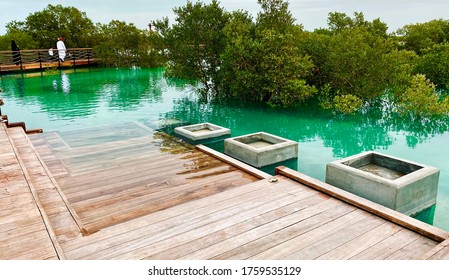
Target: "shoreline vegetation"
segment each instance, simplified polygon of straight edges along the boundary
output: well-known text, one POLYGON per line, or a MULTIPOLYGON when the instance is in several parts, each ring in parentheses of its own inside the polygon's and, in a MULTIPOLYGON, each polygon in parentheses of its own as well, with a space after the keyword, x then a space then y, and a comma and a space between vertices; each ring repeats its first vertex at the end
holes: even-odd
POLYGON ((207 102, 237 100, 241 102, 264 103, 274 107, 296 107, 306 101, 315 100, 322 108, 345 114, 352 114, 380 104, 383 108, 416 118, 447 118, 449 114, 449 20, 437 19, 424 23, 410 24, 392 33, 387 33, 388 26, 379 19, 366 21, 362 12, 355 12, 352 16, 337 12, 328 13, 328 27, 308 32, 290 13, 288 0, 257 0, 262 10, 253 18, 246 10, 227 11, 215 0, 209 4, 188 1, 185 6, 173 8, 177 20, 171 24, 167 17, 149 22, 149 30, 140 30, 132 24, 115 20, 107 24, 93 23, 86 14, 74 7, 64 7, 60 5, 49 5, 43 10, 31 14, 23 21, 12 21, 6 25, 6 35, 0 35, 0 50, 10 50, 11 39, 17 42, 21 49, 54 48, 58 37, 63 37, 67 47, 93 47, 97 58, 104 67, 166 67, 166 76, 191 80, 202 100, 207 102))

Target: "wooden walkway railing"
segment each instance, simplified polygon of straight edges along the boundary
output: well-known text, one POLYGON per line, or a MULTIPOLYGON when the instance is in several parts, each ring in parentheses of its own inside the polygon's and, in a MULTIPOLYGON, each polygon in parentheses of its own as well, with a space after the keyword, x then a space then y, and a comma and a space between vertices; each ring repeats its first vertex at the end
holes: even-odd
POLYGON ((92 48, 71 48, 66 50, 66 55, 64 61, 60 61, 57 49, 53 49, 53 56, 50 51, 46 49, 30 50, 22 50, 17 52, 9 51, 0 51, 0 72, 5 72, 38 69, 43 70, 54 67, 66 67, 82 65, 88 65, 96 63, 96 60, 92 48))

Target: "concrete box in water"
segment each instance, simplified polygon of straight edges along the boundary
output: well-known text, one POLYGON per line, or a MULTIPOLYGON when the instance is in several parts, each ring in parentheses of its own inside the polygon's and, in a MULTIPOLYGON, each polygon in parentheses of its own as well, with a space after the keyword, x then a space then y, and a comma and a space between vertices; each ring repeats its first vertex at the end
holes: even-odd
POLYGON ((260 132, 252 134, 225 139, 224 148, 225 154, 235 158, 258 168, 298 157, 298 143, 287 139, 263 132, 260 132))
POLYGON ((389 156, 375 152, 365 152, 354 156, 328 163, 326 167, 326 182, 347 191, 407 215, 413 215, 435 204, 437 195, 439 176, 440 171, 436 168, 389 156))
POLYGON ((193 142, 197 142, 202 140, 211 139, 222 137, 231 134, 230 129, 219 126, 214 124, 208 123, 200 123, 198 124, 178 127, 174 129, 174 132, 179 135, 193 142))

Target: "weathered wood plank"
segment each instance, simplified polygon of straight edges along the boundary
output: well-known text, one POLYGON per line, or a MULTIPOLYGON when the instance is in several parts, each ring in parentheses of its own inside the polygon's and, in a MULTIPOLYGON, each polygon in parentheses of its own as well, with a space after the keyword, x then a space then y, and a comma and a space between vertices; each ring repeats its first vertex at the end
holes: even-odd
POLYGON ((2 187, 0 193, 0 259, 43 259, 57 256, 43 219, 40 212, 39 206, 35 199, 32 186, 30 186, 30 177, 28 173, 24 168, 24 162, 28 162, 28 160, 23 160, 18 154, 19 148, 14 146, 14 138, 17 139, 16 129, 7 129, 4 124, 0 124, 0 139, 8 141, 2 141, 2 151, 8 151, 2 155, 2 163, 0 170, 0 181, 2 187), (41 254, 34 254, 30 255, 29 251, 39 247, 42 249, 41 254))
POLYGON ((342 228, 336 232, 329 232, 329 235, 325 236, 318 241, 313 243, 308 246, 297 251, 285 257, 285 259, 298 259, 309 260, 318 258, 322 255, 332 251, 336 248, 343 245, 348 242, 360 236, 378 226, 384 222, 378 218, 371 215, 366 215, 366 218, 360 220, 356 223, 348 225, 346 228, 342 228))
MULTIPOLYGON (((37 155, 28 141, 26 136, 22 128, 17 127, 10 129, 6 130, 6 133, 11 140, 12 147, 16 155, 18 162, 22 169, 24 177, 27 182, 29 189, 34 201, 34 203, 37 207, 46 229, 46 235, 50 240, 55 251, 60 259, 64 259, 64 253, 57 240, 57 238, 53 230, 49 219, 40 201, 35 187, 32 178, 28 172, 25 166, 26 162, 29 165, 34 166, 42 164, 37 158, 37 155), (16 146, 17 141, 18 142, 26 146, 25 150, 30 153, 23 154, 19 154, 20 148, 24 149, 24 147, 16 146), (30 148, 33 153, 29 152, 30 148)), ((45 176, 49 175, 45 173, 41 174, 45 176)))
MULTIPOLYGON (((204 225, 204 220, 196 220, 197 224, 193 223, 194 228, 190 230, 179 233, 168 239, 163 236, 163 239, 150 244, 142 244, 143 246, 121 254, 117 254, 112 257, 115 259, 140 259, 145 258, 150 254, 162 252, 171 248, 211 234, 225 230, 237 224, 247 223, 249 220, 257 218, 264 214, 271 212, 290 204, 298 199, 309 197, 311 194, 302 190, 298 190, 298 193, 273 195, 272 199, 264 203, 256 204, 241 204, 231 209, 225 209, 224 211, 211 213, 207 218, 210 222, 204 225), (226 215, 233 213, 231 216, 222 216, 226 211, 226 215)), ((169 229, 164 235, 170 235, 173 229, 169 229)))
POLYGON ((427 224, 398 212, 373 202, 355 195, 306 175, 285 167, 278 167, 275 173, 283 175, 329 195, 346 202, 366 211, 386 219, 425 236, 439 242, 441 242, 449 238, 449 233, 440 229, 427 224))
POLYGON ((441 259, 442 260, 449 260, 449 239, 447 239, 436 246, 424 254, 421 258, 422 259, 435 260, 441 259))
POLYGON ((395 224, 385 221, 384 223, 360 236, 350 241, 319 257, 317 259, 330 260, 345 260, 350 259, 356 255, 398 232, 402 228, 395 224))
POLYGON ((205 212, 209 213, 223 208, 232 207, 242 199, 248 199, 256 197, 259 195, 264 195, 264 190, 266 186, 264 181, 257 181, 253 183, 244 185, 238 188, 234 188, 214 195, 207 199, 202 199, 186 203, 155 213, 149 214, 131 221, 121 223, 101 231, 102 234, 95 234, 84 238, 80 240, 72 240, 63 244, 65 251, 70 251, 80 247, 88 246, 94 243, 107 243, 109 238, 120 235, 122 239, 127 237, 121 234, 125 232, 131 233, 136 230, 144 230, 145 227, 167 220, 177 218, 173 223, 180 223, 191 220, 205 212))
POLYGON ((386 259, 391 260, 419 260, 423 254, 427 252, 436 246, 437 242, 429 239, 422 236, 419 236, 418 238, 406 246, 397 251, 386 259))
POLYGON ((414 232, 408 230, 403 228, 391 236, 365 250, 350 259, 369 260, 377 260, 386 259, 398 251, 402 249, 410 244, 420 237, 420 235, 414 232))
MULTIPOLYGON (((272 248, 251 257, 251 259, 283 259, 316 242, 319 242, 323 238, 331 234, 333 234, 346 227, 352 224, 360 221, 366 217, 363 211, 352 209, 349 207, 350 211, 339 217, 329 222, 302 234, 293 236, 288 240, 272 248)), ((341 204, 339 207, 347 208, 348 205, 341 204)))
POLYGON ((220 153, 217 152, 203 145, 197 145, 196 148, 203 152, 208 154, 214 157, 218 158, 222 161, 234 166, 251 174, 261 179, 266 179, 271 177, 272 176, 268 174, 242 162, 235 159, 224 154, 220 153))
MULTIPOLYGON (((193 239, 181 244, 166 244, 170 248, 165 248, 159 252, 151 250, 146 251, 145 259, 178 259, 197 251, 204 250, 208 254, 206 258, 211 258, 224 251, 230 250, 231 248, 240 247, 257 238, 262 234, 263 230, 258 228, 263 227, 267 230, 273 230, 272 222, 282 223, 283 226, 288 225, 287 217, 297 212, 305 210, 308 207, 321 203, 328 199, 320 194, 308 192, 302 192, 299 194, 309 195, 304 197, 296 196, 294 202, 270 211, 260 213, 260 215, 234 224, 225 228, 203 236, 199 235, 193 236, 193 239)), ((165 240, 167 243, 171 240, 165 240)))
MULTIPOLYGON (((108 239, 104 239, 101 243, 97 242, 94 246, 86 246, 83 248, 77 248, 67 253, 71 256, 89 256, 93 259, 94 255, 100 253, 103 255, 120 253, 118 246, 124 251, 128 251, 147 242, 154 242, 174 236, 178 233, 187 231, 202 225, 208 224, 215 218, 220 217, 222 218, 229 217, 239 212, 236 208, 243 203, 247 209, 260 205, 270 200, 276 189, 276 185, 272 185, 266 186, 266 182, 257 182, 250 184, 249 189, 244 190, 244 194, 240 194, 240 188, 233 193, 237 196, 228 197, 227 192, 220 193, 215 196, 216 201, 208 199, 191 201, 190 203, 183 204, 170 208, 165 211, 146 216, 144 220, 153 222, 141 225, 142 227, 127 231, 126 234, 121 234, 108 239), (213 217, 212 213, 220 213, 213 217), (152 217, 159 220, 153 221, 152 217), (100 250, 102 248, 107 250, 100 250)), ((294 186, 290 186, 290 191, 298 191, 294 186)))
POLYGON ((285 217, 249 231, 243 234, 206 248, 187 254, 180 259, 194 259, 198 258, 203 259, 247 259, 279 245, 295 237, 327 223, 354 210, 349 207, 341 206, 336 200, 325 198, 325 200, 319 203, 285 217))

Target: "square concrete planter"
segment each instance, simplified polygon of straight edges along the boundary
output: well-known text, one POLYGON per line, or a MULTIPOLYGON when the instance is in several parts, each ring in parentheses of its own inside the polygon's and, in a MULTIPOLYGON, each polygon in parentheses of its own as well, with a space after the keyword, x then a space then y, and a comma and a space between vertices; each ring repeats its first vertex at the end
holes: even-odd
POLYGON ((366 152, 354 156, 328 163, 326 169, 326 182, 330 184, 380 204, 407 215, 413 215, 435 204, 437 195, 439 176, 440 171, 436 168, 389 156, 375 152, 366 152))
POLYGON ((263 132, 262 132, 231 138, 226 139, 224 143, 224 152, 228 155, 258 168, 284 161, 289 159, 298 157, 298 143, 287 139, 263 132))
POLYGON ((202 123, 198 124, 191 125, 178 127, 173 130, 178 135, 192 142, 199 142, 205 140, 215 139, 230 135, 231 133, 230 129, 209 123, 202 123))

